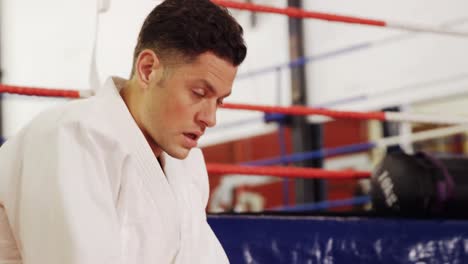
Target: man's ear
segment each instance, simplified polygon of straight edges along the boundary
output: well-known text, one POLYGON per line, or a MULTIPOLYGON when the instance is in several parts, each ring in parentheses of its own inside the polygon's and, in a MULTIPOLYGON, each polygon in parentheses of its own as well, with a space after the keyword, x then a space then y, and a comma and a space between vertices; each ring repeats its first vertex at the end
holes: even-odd
POLYGON ((151 79, 157 77, 154 76, 159 68, 161 68, 161 64, 159 59, 157 55, 153 51, 149 49, 144 49, 146 50, 141 51, 137 58, 135 67, 136 67, 135 73, 137 78, 136 78, 141 87, 144 88, 148 87, 151 79))

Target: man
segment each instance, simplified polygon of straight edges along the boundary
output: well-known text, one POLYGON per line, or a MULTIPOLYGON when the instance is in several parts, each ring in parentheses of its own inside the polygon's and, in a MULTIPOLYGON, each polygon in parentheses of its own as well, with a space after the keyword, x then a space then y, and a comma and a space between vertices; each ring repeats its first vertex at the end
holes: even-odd
POLYGON ((129 263, 137 264, 158 263, 229 263, 225 253, 206 221, 205 209, 208 198, 208 181, 202 153, 196 148, 198 140, 208 128, 216 124, 215 112, 224 98, 230 94, 237 67, 245 59, 246 49, 242 36, 242 29, 227 11, 206 0, 166 0, 150 13, 143 24, 135 51, 131 80, 112 78, 91 98, 74 102, 42 113, 0 148, 0 263, 42 263, 46 264, 129 263))

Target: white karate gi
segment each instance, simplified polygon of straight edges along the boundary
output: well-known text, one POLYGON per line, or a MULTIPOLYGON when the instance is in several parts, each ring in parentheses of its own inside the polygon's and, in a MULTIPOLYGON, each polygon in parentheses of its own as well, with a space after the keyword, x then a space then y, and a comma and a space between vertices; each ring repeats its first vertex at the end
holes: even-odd
POLYGON ((217 264, 228 263, 226 255, 219 242, 206 221, 205 209, 209 191, 207 175, 202 154, 199 149, 193 149, 185 160, 177 160, 163 153, 164 169, 160 166, 145 138, 133 119, 120 95, 113 79, 109 79, 93 98, 75 101, 68 104, 42 113, 18 134, 0 148, 0 263, 49 264, 102 264, 211 263, 217 264))

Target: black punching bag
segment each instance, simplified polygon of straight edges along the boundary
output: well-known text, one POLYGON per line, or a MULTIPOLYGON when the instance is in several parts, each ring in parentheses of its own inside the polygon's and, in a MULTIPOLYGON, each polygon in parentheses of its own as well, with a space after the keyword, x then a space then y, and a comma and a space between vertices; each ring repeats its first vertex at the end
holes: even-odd
POLYGON ((376 168, 373 173, 371 179, 371 189, 370 193, 374 210, 381 213, 388 213, 397 215, 420 216, 440 215, 459 216, 468 216, 468 158, 464 157, 437 157, 423 153, 418 153, 414 155, 409 155, 402 153, 389 153, 376 168))

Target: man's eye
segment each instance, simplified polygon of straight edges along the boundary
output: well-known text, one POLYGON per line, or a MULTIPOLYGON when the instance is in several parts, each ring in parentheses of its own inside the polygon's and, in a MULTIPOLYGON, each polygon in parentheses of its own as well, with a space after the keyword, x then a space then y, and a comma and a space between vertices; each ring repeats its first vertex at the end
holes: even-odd
POLYGON ((205 92, 204 89, 195 89, 191 90, 194 91, 192 92, 198 96, 203 97, 205 96, 205 92))

